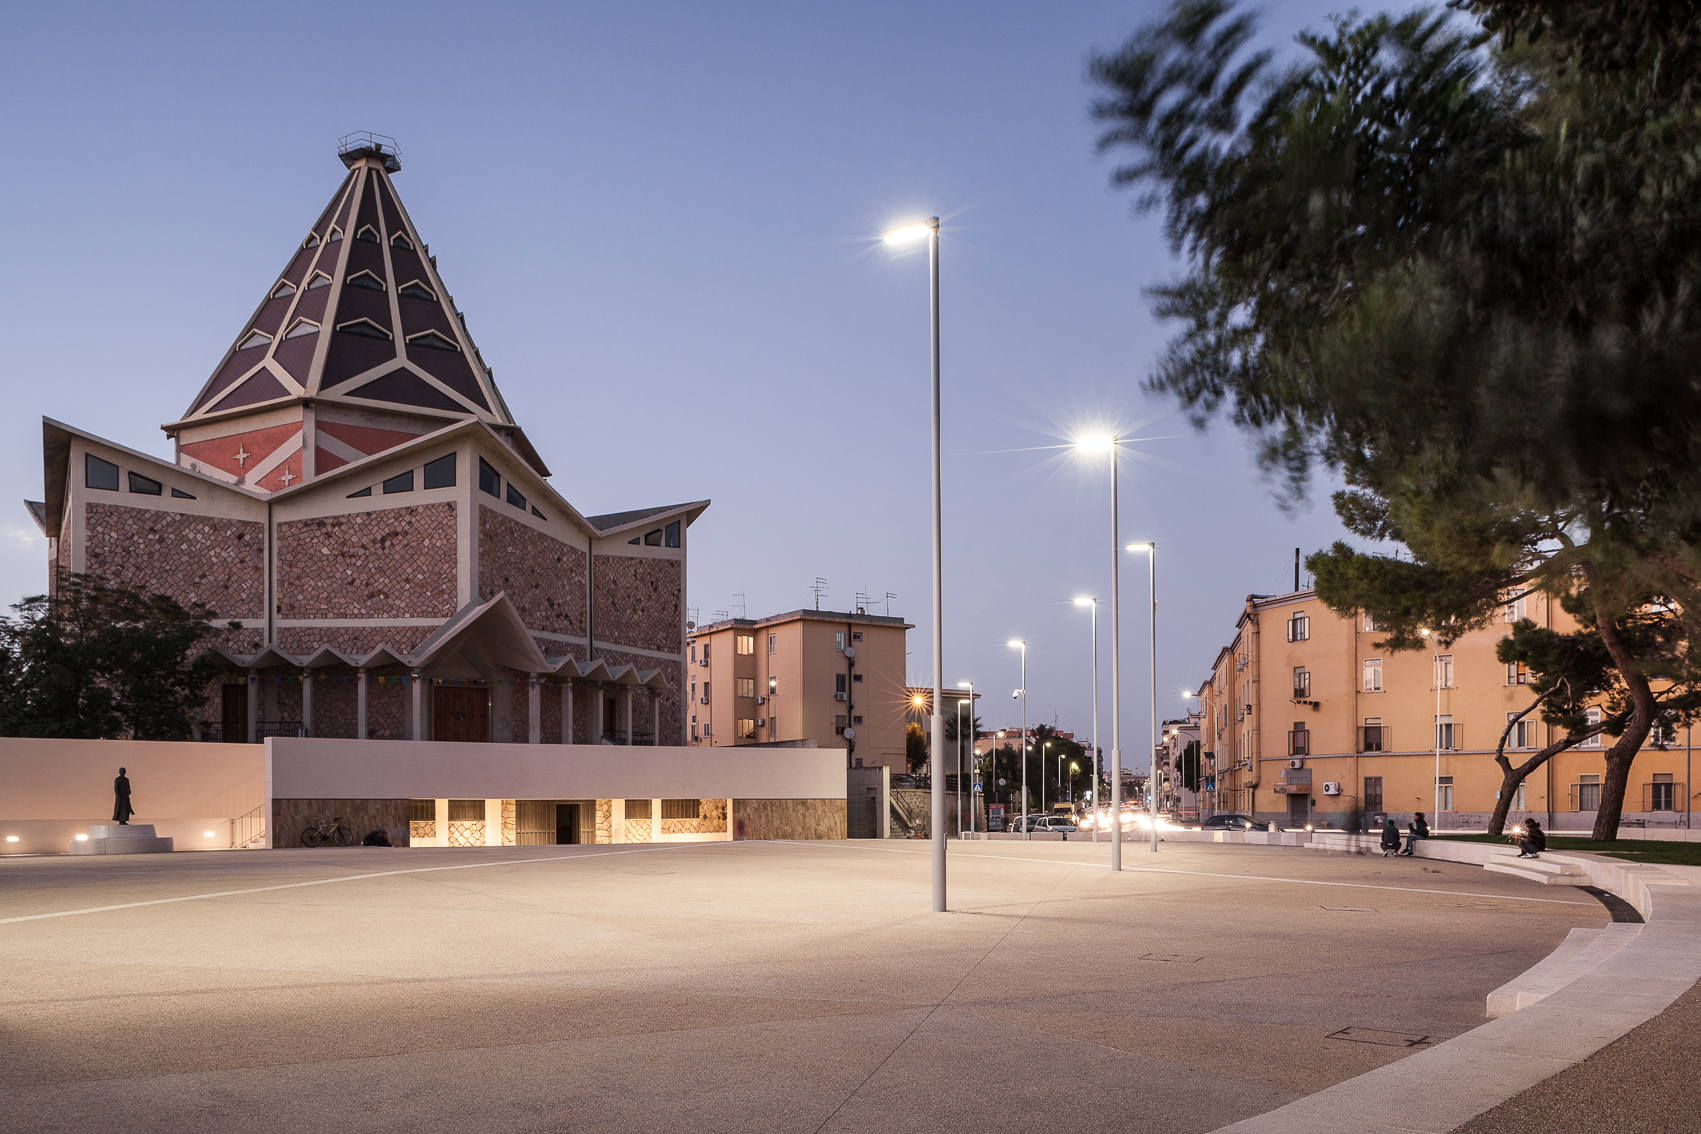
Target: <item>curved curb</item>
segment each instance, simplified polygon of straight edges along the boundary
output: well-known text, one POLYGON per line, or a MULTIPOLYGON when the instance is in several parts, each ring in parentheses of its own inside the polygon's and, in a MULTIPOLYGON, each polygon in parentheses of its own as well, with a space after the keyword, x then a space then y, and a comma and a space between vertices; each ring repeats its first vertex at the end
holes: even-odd
MULTIPOLYGON (((1580 1062, 1664 1010, 1701 978, 1701 894, 1684 879, 1651 867, 1579 854, 1565 857, 1588 870, 1594 884, 1634 904, 1647 921, 1641 932, 1595 969, 1533 1005, 1487 1023, 1426 1050, 1330 1087, 1280 1108, 1221 1128, 1218 1134, 1315 1134, 1320 1127, 1337 1134, 1445 1134, 1493 1107, 1580 1062)), ((1429 844, 1420 844, 1420 856, 1474 862, 1474 856, 1449 852, 1482 844, 1429 844)))

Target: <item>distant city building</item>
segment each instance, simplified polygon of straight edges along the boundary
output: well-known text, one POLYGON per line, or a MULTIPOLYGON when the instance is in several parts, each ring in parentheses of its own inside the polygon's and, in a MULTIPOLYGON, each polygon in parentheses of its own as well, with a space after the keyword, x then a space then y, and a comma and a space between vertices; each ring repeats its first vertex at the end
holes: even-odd
POLYGON ((805 609, 758 619, 727 619, 689 630, 687 641, 688 742, 699 747, 814 742, 820 747, 845 749, 847 766, 886 766, 898 774, 907 771, 905 728, 915 709, 914 694, 905 679, 907 621, 894 617, 805 609))

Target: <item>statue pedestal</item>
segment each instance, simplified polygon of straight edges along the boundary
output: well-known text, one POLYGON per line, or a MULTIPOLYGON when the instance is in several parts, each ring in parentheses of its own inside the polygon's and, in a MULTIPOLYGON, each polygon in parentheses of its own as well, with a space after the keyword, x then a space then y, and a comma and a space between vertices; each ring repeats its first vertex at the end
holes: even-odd
POLYGON ((70 840, 70 852, 75 855, 168 853, 174 850, 172 837, 156 837, 155 828, 150 824, 98 824, 89 826, 87 838, 70 840))

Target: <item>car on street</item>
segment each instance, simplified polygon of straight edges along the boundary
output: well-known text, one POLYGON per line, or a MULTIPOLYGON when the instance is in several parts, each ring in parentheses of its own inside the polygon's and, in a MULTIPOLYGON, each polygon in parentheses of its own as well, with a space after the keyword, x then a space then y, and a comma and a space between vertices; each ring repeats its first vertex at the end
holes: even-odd
POLYGON ((1267 831, 1271 829, 1269 823, 1257 820, 1242 814, 1220 814, 1208 817, 1200 825, 1201 830, 1214 830, 1267 831))

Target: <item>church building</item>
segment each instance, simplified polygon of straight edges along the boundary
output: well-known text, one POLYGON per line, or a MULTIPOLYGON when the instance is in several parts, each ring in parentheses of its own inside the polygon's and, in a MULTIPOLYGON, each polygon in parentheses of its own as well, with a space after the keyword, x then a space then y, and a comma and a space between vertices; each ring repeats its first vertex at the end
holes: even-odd
POLYGON ((175 462, 157 458, 44 418, 44 500, 28 506, 49 538, 52 574, 84 572, 212 608, 220 629, 213 646, 229 665, 198 726, 203 739, 253 743, 270 736, 679 745, 688 737, 683 701, 687 532, 707 500, 586 517, 550 485, 550 471, 510 411, 393 183, 400 157, 390 139, 361 134, 344 140, 339 156, 349 172, 182 415, 162 427, 174 444, 175 462))

